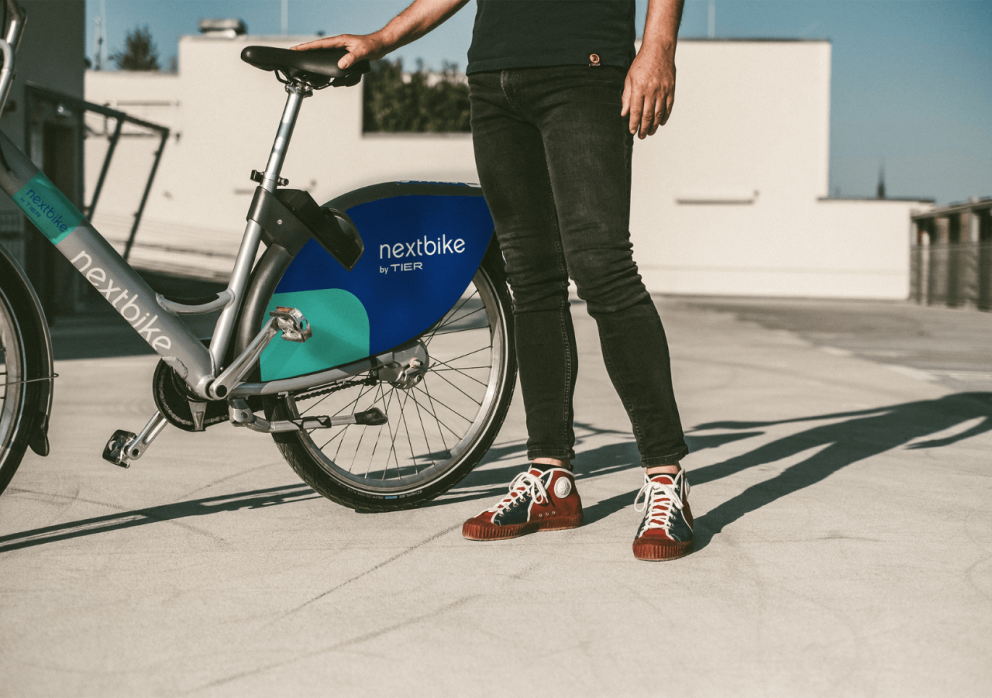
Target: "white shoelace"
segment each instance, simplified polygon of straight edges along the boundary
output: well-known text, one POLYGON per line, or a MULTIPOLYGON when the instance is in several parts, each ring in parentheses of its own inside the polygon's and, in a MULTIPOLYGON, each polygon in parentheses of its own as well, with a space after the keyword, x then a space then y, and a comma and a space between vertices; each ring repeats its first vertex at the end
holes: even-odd
POLYGON ((684 507, 682 499, 678 494, 678 484, 681 477, 685 494, 689 494, 689 484, 684 478, 684 470, 680 470, 678 474, 674 476, 672 484, 664 484, 651 479, 645 474, 645 482, 635 498, 634 508, 638 513, 650 508, 644 530, 659 528, 667 530, 670 526, 670 519, 673 508, 680 510, 684 507), (640 502, 643 496, 644 502, 640 502))
POLYGON ((537 503, 542 504, 549 499, 546 488, 542 478, 550 475, 550 470, 538 477, 527 471, 518 474, 510 484, 508 495, 493 507, 485 511, 496 513, 500 513, 518 501, 522 501, 528 493, 537 503))

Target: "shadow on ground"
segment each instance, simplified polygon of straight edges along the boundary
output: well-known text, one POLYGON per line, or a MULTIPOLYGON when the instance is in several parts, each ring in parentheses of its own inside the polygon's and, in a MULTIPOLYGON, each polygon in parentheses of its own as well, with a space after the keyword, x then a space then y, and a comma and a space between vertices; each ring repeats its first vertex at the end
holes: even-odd
POLYGON ((0 537, 0 553, 12 551, 58 541, 109 532, 137 526, 217 513, 260 508, 320 497, 308 486, 301 483, 297 485, 284 486, 205 498, 91 518, 30 530, 0 537))
MULTIPOLYGON (((955 393, 938 399, 897 404, 868 410, 826 414, 771 422, 715 422, 698 425, 686 437, 693 453, 761 435, 768 426, 838 419, 767 443, 735 457, 690 471, 689 480, 696 487, 753 467, 782 460, 815 449, 815 453, 768 480, 752 486, 699 517, 695 522, 696 550, 705 547, 715 535, 740 518, 787 495, 808 487, 849 465, 905 445, 912 449, 941 448, 992 430, 992 392, 955 393), (937 437, 938 433, 980 420, 951 436, 937 437), (718 429, 726 432, 701 436, 692 432, 718 429)), ((320 497, 303 483, 206 498, 92 518, 0 536, 0 554, 47 543, 139 526, 220 512, 259 508, 320 497)), ((491 449, 485 460, 489 463, 508 461, 507 465, 473 472, 444 498, 423 505, 434 506, 495 497, 506 492, 507 483, 519 472, 525 445, 517 443, 491 449)), ((638 468, 640 457, 632 441, 608 444, 581 454, 575 461, 577 480, 638 468)), ((585 507, 585 524, 591 524, 633 503, 636 488, 585 507)))
POLYGON ((696 549, 702 548, 728 525, 744 516, 785 496, 815 484, 847 466, 901 446, 913 449, 937 448, 950 445, 992 430, 992 392, 966 392, 949 395, 938 399, 904 403, 868 410, 828 414, 774 422, 716 422, 697 426, 696 430, 711 429, 748 430, 776 425, 818 420, 844 420, 814 427, 777 440, 725 461, 691 471, 690 478, 693 485, 702 485, 758 465, 775 462, 817 448, 816 452, 770 479, 752 486, 706 513, 695 521, 696 549), (912 441, 933 436, 977 419, 981 420, 955 435, 940 438, 931 438, 908 445, 912 441))

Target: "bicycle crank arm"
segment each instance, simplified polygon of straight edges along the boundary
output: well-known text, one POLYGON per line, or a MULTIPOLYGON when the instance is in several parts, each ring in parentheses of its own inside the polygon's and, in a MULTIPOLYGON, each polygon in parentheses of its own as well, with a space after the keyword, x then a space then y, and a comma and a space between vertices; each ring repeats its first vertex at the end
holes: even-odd
POLYGON ((374 407, 362 412, 340 416, 313 416, 296 419, 270 421, 256 416, 244 399, 235 398, 229 401, 230 422, 235 426, 246 427, 254 431, 271 434, 276 433, 307 431, 350 425, 364 425, 371 426, 386 424, 387 418, 379 408, 374 407))
POLYGON ((302 343, 312 336, 312 330, 309 323, 300 311, 294 308, 280 307, 269 313, 270 318, 248 346, 210 385, 208 391, 212 399, 225 399, 234 387, 241 383, 244 377, 251 369, 277 333, 281 331, 284 340, 302 343))
POLYGON ((102 457, 109 462, 124 468, 129 468, 130 461, 139 459, 152 442, 161 432, 168 422, 160 412, 157 411, 138 435, 124 430, 117 430, 108 441, 103 452, 102 457))

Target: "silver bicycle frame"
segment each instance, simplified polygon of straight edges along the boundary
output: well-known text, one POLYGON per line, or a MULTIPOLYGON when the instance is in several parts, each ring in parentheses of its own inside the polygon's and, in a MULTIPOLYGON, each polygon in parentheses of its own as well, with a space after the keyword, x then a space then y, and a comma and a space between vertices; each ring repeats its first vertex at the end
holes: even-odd
MULTIPOLYGON (((252 267, 261 242, 262 227, 249 219, 232 272, 227 291, 221 295, 222 303, 214 302, 197 308, 172 303, 157 295, 71 203, 6 135, 0 132, 0 187, 85 278, 92 284, 135 330, 185 381, 195 394, 205 399, 217 399, 210 389, 227 354, 252 267), (223 305, 208 349, 177 317, 178 312, 209 312, 223 305)), ((287 85, 288 96, 261 184, 269 192, 274 193, 303 100, 310 93, 306 87, 287 85)), ((14 20, 0 45, 5 62, 0 73, 0 112, 10 91, 15 69, 15 50, 23 28, 25 15, 15 2, 6 0, 14 20)), ((328 382, 344 372, 340 370, 311 377, 310 386, 328 382)))
MULTIPOLYGON (((0 132, 0 189, 7 192, 21 210, 132 327, 188 385, 195 394, 209 401, 225 397, 217 387, 220 370, 226 358, 262 236, 262 226, 249 219, 226 291, 215 300, 200 306, 181 305, 156 294, 91 224, 4 133, 0 132), (205 313, 221 309, 208 349, 176 316, 183 314, 205 313)), ((307 376, 235 386, 229 395, 266 395, 335 382, 394 360, 392 352, 307 376)), ((308 87, 288 83, 286 102, 260 186, 274 194, 303 100, 311 94, 308 87)), ((5 0, 13 18, 6 36, 0 42, 4 63, 0 73, 0 109, 1 113, 14 77, 16 47, 26 18, 15 0, 5 0)))
MULTIPOLYGON (((226 355, 253 264, 261 241, 262 227, 249 219, 224 298, 226 302, 217 321, 209 349, 174 315, 175 307, 159 297, 98 232, 47 179, 5 134, 0 133, 0 152, 7 167, 0 163, 0 186, 69 260, 142 337, 186 382, 197 395, 207 399, 217 399, 208 391, 226 355)), ((305 92, 300 89, 288 87, 289 94, 261 186, 274 193, 305 92)), ((216 308, 216 304, 210 304, 203 312, 216 308)))

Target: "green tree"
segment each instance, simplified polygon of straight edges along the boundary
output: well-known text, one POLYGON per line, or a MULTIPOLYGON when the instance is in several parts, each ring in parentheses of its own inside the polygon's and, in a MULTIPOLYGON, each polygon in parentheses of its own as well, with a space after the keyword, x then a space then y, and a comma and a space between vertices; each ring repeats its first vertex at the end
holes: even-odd
POLYGON ((157 48, 153 41, 149 28, 146 24, 144 27, 138 27, 128 32, 125 42, 125 51, 113 55, 113 59, 120 70, 136 71, 160 71, 157 48))
POLYGON ((429 75, 418 60, 418 70, 404 77, 402 60, 384 60, 373 62, 371 72, 364 77, 363 110, 363 132, 470 132, 469 113, 469 90, 467 85, 457 81, 458 72, 455 64, 445 63, 439 80, 429 86, 429 75))

